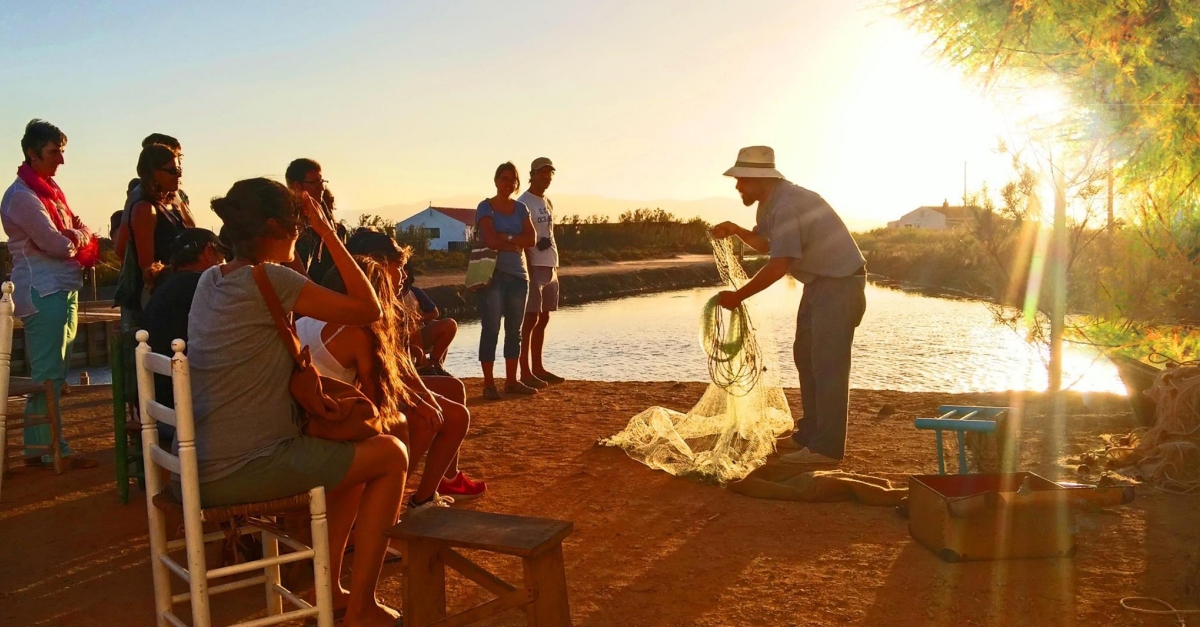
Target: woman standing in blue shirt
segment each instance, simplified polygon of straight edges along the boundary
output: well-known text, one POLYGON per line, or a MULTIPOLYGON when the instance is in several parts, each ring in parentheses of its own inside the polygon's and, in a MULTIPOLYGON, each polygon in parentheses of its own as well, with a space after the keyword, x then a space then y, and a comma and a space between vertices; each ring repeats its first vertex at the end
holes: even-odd
POLYGON ((523 254, 524 249, 535 245, 535 232, 528 207, 512 197, 521 184, 514 163, 506 162, 497 167, 494 179, 497 195, 483 201, 478 205, 475 223, 484 245, 498 251, 495 271, 488 287, 479 293, 478 307, 481 320, 481 333, 479 356, 484 378, 484 397, 491 400, 502 399, 493 379, 493 368, 501 321, 503 317, 505 336, 503 351, 506 369, 505 393, 514 394, 535 394, 536 390, 517 380, 517 368, 520 351, 521 329, 528 289, 528 279, 523 254))

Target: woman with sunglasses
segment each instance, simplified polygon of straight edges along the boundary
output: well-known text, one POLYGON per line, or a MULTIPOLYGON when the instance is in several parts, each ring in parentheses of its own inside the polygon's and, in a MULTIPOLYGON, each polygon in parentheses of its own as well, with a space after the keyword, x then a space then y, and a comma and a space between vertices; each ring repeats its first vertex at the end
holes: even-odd
POLYGON ((167 264, 170 259, 172 242, 186 229, 196 226, 185 200, 175 201, 183 171, 176 150, 161 144, 152 144, 143 148, 139 156, 137 171, 140 182, 141 196, 130 208, 128 220, 130 231, 115 299, 116 305, 140 313, 149 295, 145 287, 146 281, 155 263, 167 264))

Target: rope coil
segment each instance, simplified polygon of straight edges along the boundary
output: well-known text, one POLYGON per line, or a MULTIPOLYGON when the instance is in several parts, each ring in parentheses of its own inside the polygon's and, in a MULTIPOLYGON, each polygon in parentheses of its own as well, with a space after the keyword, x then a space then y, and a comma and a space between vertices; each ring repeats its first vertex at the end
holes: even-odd
POLYGON ((729 313, 727 321, 724 309, 718 303, 718 297, 714 296, 704 306, 701 318, 700 343, 708 358, 708 370, 711 381, 720 388, 737 396, 743 396, 756 387, 763 371, 760 352, 748 311, 743 304, 729 313))

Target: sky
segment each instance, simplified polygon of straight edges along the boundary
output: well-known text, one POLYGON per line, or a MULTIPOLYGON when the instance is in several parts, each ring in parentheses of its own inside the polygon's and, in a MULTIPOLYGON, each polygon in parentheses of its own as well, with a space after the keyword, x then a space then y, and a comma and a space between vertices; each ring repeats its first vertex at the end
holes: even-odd
POLYGON ((158 131, 178 137, 184 146, 184 186, 202 227, 219 225, 207 204, 237 180, 257 176, 279 178, 293 157, 319 160, 343 217, 379 212, 398 220, 426 204, 468 206, 494 193, 491 177, 498 164, 511 159, 523 174, 534 157, 549 156, 558 167, 550 195, 560 215, 666 205, 679 213, 752 222, 728 178, 721 176, 742 146, 764 144, 775 148, 778 167, 791 181, 821 193, 854 229, 878 227, 921 205, 961 202, 965 172, 971 189, 988 180, 996 188, 1009 177, 1008 159, 996 154, 997 137, 1007 132, 1009 102, 982 90, 929 53, 929 40, 871 2, 848 0, 757 0, 752 3, 700 0, 356 2, 30 2, 0 1, 0 141, 15 171, 24 124, 36 116, 56 123, 69 137, 66 160, 57 177, 76 213, 97 227, 121 206, 143 136, 158 131))

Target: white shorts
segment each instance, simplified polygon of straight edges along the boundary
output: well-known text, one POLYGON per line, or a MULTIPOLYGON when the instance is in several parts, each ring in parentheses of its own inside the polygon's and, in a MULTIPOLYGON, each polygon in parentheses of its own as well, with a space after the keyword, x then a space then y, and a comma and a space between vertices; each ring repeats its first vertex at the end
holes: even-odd
POLYGON ((556 268, 545 266, 529 266, 529 284, 526 313, 539 313, 555 311, 558 309, 560 286, 556 268))

